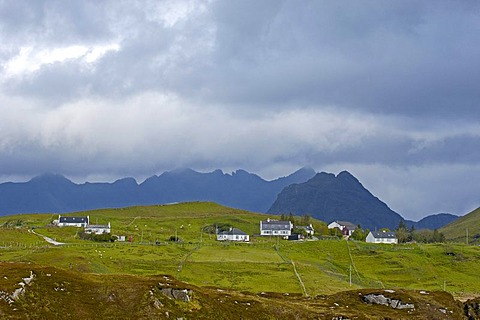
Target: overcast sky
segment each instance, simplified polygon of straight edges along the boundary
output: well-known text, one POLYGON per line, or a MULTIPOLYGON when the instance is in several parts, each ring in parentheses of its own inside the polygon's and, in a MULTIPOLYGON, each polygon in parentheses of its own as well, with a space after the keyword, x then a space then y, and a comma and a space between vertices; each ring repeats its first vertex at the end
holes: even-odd
POLYGON ((334 173, 347 170, 357 177, 365 187, 405 218, 418 219, 428 214, 443 212, 463 214, 479 206, 480 148, 480 2, 475 0, 453 1, 353 1, 243 1, 128 1, 0 0, 0 181, 25 180, 44 172, 60 173, 76 181, 112 181, 123 176, 133 176, 140 182, 148 176, 181 167, 207 172, 218 168, 228 172, 241 168, 267 179, 287 175, 303 166, 334 173))

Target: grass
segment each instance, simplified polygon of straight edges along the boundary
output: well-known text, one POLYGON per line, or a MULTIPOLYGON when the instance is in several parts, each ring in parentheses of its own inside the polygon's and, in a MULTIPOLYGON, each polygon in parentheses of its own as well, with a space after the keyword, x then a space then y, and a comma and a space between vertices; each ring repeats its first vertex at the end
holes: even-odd
POLYGON ((23 219, 21 228, 0 228, 0 243, 5 242, 0 251, 0 262, 32 263, 86 274, 125 275, 148 277, 166 273, 193 285, 204 287, 215 287, 255 293, 270 292, 302 294, 303 290, 293 268, 293 262, 309 296, 331 294, 351 289, 372 288, 387 288, 425 290, 446 290, 458 297, 480 295, 480 281, 477 276, 480 272, 480 247, 461 244, 435 244, 375 245, 350 241, 329 240, 292 242, 266 237, 251 237, 251 243, 227 243, 217 242, 214 235, 200 232, 204 226, 219 223, 228 223, 252 235, 258 233, 259 221, 268 216, 224 207, 211 203, 187 203, 173 205, 90 211, 71 215, 89 215, 92 222, 104 223, 111 222, 113 233, 133 237, 134 243, 97 243, 78 239, 75 235, 78 229, 45 227, 57 216, 44 214, 1 217, 0 223, 10 220, 23 219), (68 244, 58 247, 50 246, 39 237, 28 232, 28 227, 36 226, 37 232, 68 244), (168 238, 176 233, 183 243, 168 242, 168 238))
POLYGON ((480 244, 480 207, 461 217, 444 227, 438 230, 443 233, 448 240, 458 242, 467 243, 467 234, 468 236, 468 243, 473 244, 480 244))

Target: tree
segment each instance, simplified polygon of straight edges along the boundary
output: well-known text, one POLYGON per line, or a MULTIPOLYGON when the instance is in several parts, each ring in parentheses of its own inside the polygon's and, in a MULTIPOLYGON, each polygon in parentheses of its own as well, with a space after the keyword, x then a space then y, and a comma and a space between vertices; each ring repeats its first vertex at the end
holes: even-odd
POLYGON ((402 218, 402 220, 400 220, 398 226, 395 231, 396 231, 396 235, 399 243, 404 243, 408 241, 408 239, 409 233, 405 222, 402 218))
POLYGON ((354 240, 361 241, 365 241, 366 237, 367 234, 360 228, 356 228, 350 237, 351 238, 354 240))
POLYGON ((292 212, 290 212, 288 217, 288 221, 292 222, 292 224, 295 224, 295 218, 292 212))
POLYGON ((311 219, 310 215, 306 214, 301 216, 301 225, 306 226, 307 226, 311 223, 311 219))

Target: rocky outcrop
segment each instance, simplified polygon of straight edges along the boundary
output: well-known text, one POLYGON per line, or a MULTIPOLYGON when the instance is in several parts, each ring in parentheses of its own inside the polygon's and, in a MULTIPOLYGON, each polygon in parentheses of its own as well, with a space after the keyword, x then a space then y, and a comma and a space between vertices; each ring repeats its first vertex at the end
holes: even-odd
POLYGON ((186 302, 190 302, 193 294, 192 290, 183 289, 163 288, 162 287, 161 291, 163 294, 172 299, 186 302))
POLYGON ((468 320, 475 320, 480 319, 480 301, 477 299, 473 299, 466 301, 464 304, 464 314, 468 320))
POLYGON ((414 304, 409 303, 405 303, 398 299, 395 299, 386 297, 382 294, 369 294, 362 297, 363 301, 370 304, 376 304, 380 305, 389 306, 392 308, 397 309, 413 309, 415 308, 414 304))
POLYGON ((30 286, 35 277, 35 275, 32 270, 31 272, 30 270, 30 276, 21 279, 24 280, 18 283, 20 287, 16 289, 10 294, 4 291, 0 291, 0 299, 4 300, 6 302, 10 305, 11 305, 16 301, 22 296, 24 295, 25 291, 25 286, 30 286))

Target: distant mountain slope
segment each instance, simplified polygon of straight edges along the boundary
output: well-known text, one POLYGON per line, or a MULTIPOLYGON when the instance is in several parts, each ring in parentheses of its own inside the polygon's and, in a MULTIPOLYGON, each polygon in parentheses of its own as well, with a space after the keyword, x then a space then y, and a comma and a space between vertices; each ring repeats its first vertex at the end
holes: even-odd
POLYGON ((445 236, 447 240, 451 240, 465 242, 468 233, 469 243, 475 242, 476 244, 480 243, 480 207, 471 212, 459 218, 451 223, 440 229, 440 230, 445 236))
POLYGON ((413 225, 416 230, 424 229, 428 229, 432 230, 439 229, 445 226, 459 218, 459 216, 447 213, 440 213, 438 214, 430 215, 423 218, 417 222, 410 221, 406 221, 406 223, 409 228, 413 225))
POLYGON ((273 202, 278 194, 285 186, 295 183, 306 181, 315 175, 315 170, 303 168, 288 176, 271 181, 267 181, 254 174, 239 170, 231 174, 224 174, 220 169, 209 173, 201 173, 188 169, 166 172, 159 176, 154 176, 139 184, 132 178, 121 179, 113 183, 93 183, 75 184, 61 175, 45 174, 23 183, 6 183, 0 184, 0 215, 19 213, 66 212, 81 211, 100 208, 114 208, 138 205, 144 205, 186 201, 213 201, 223 205, 258 212, 265 212, 273 202))
POLYGON ((269 209, 268 213, 278 214, 283 213, 287 214, 291 212, 296 215, 308 214, 316 218, 324 221, 328 223, 335 220, 342 220, 349 221, 355 224, 360 224, 363 228, 367 228, 371 229, 387 227, 393 229, 398 226, 399 221, 404 219, 399 214, 393 211, 383 202, 374 196, 366 189, 362 185, 356 178, 347 171, 343 171, 336 176, 329 173, 319 173, 307 182, 288 186, 278 195, 277 199, 269 209))

